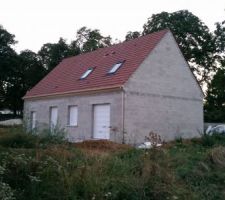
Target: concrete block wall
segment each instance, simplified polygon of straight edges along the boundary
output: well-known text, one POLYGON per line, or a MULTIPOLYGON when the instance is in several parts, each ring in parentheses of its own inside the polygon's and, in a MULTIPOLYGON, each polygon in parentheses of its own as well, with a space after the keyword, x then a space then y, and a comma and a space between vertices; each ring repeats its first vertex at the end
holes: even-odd
POLYGON ((71 96, 60 97, 54 98, 45 98, 37 100, 25 100, 24 109, 25 115, 25 119, 29 125, 31 112, 35 110, 38 123, 37 126, 38 129, 49 128, 50 112, 50 107, 54 106, 58 107, 58 123, 60 128, 65 128, 65 130, 68 134, 67 136, 71 141, 88 139, 92 139, 93 135, 93 105, 97 104, 101 104, 110 103, 110 124, 112 128, 110 135, 110 139, 122 143, 122 135, 117 132, 122 132, 122 107, 122 92, 113 92, 109 93, 105 93, 99 93, 87 95, 71 96), (68 106, 73 105, 78 106, 78 126, 74 127, 68 125, 68 106), (118 131, 112 131, 115 127, 118 131))
POLYGON ((125 93, 125 131, 129 134, 128 138, 136 143, 143 142, 145 136, 148 136, 150 131, 154 131, 160 134, 164 140, 171 140, 177 137, 188 137, 199 136, 198 132, 203 132, 203 95, 198 84, 189 68, 189 67, 178 47, 171 33, 169 31, 136 71, 130 78, 124 87, 125 93))
POLYGON ((130 93, 126 93, 125 102, 125 131, 128 133, 127 140, 128 143, 142 143, 147 135, 152 131, 159 134, 164 141, 169 141, 179 137, 186 138, 199 137, 203 127, 202 122, 202 112, 203 114, 202 106, 202 102, 185 99, 179 99, 168 97, 129 92, 130 93))

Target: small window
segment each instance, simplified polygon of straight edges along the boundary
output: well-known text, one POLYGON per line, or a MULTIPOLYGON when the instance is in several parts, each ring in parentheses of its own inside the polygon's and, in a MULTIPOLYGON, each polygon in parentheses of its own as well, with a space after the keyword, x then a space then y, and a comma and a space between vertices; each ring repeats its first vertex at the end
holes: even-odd
POLYGON ((77 120, 78 122, 78 110, 77 106, 69 106, 68 109, 69 107, 68 111, 69 111, 68 115, 69 113, 68 118, 68 125, 71 126, 77 126, 78 124, 77 120))
POLYGON ((50 107, 50 128, 52 132, 55 128, 56 128, 58 120, 58 108, 56 107, 50 107))
POLYGON ((84 79, 92 72, 94 68, 90 68, 84 73, 83 74, 80 78, 80 79, 84 79))
POLYGON ((31 128, 32 130, 36 128, 36 112, 32 111, 31 114, 31 128))
POLYGON ((110 70, 109 70, 108 74, 113 74, 114 73, 122 66, 123 62, 119 62, 115 64, 114 64, 110 70))

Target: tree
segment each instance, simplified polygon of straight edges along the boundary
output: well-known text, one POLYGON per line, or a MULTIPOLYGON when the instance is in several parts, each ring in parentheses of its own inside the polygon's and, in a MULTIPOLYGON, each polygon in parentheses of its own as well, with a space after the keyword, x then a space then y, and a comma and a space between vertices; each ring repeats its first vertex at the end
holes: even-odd
POLYGON ((143 35, 157 31, 167 28, 171 30, 175 37, 186 59, 189 63, 200 84, 207 83, 211 80, 211 72, 216 71, 216 64, 214 55, 216 51, 215 40, 213 35, 208 28, 198 17, 194 15, 190 12, 186 10, 182 10, 176 12, 170 13, 164 12, 157 14, 152 15, 144 25, 143 28, 143 35))
POLYGON ((224 68, 219 69, 213 78, 213 79, 209 85, 207 93, 206 101, 204 109, 205 117, 205 121, 210 122, 225 122, 225 65, 224 68))
POLYGON ((215 41, 217 49, 218 54, 219 53, 223 53, 225 50, 225 21, 224 21, 220 23, 218 21, 216 24, 216 30, 214 31, 215 37, 215 41))
POLYGON ((129 41, 130 40, 135 39, 141 36, 141 33, 137 31, 131 32, 133 31, 129 31, 125 37, 125 41, 129 41))
POLYGON ((106 47, 111 45, 111 37, 109 36, 105 37, 100 34, 99 30, 95 29, 93 30, 89 29, 86 27, 81 27, 77 32, 76 40, 72 42, 72 44, 76 44, 80 48, 81 52, 88 52, 93 51, 99 48, 106 47))
POLYGON ((216 30, 214 31, 215 39, 216 50, 217 64, 219 68, 217 72, 214 76, 212 81, 209 85, 207 93, 206 102, 204 107, 205 117, 205 121, 210 122, 225 122, 225 55, 224 57, 225 49, 225 21, 221 23, 216 23, 216 30))
POLYGON ((17 57, 17 60, 16 67, 13 68, 13 72, 9 78, 8 77, 8 81, 6 84, 5 105, 10 109, 14 111, 14 114, 18 111, 22 112, 23 106, 23 102, 22 98, 25 94, 27 90, 31 89, 37 82, 41 80, 46 73, 46 70, 42 65, 37 54, 29 50, 24 50, 26 51, 22 51, 17 57))
POLYGON ((224 21, 220 23, 218 21, 216 24, 216 28, 214 32, 215 38, 216 52, 218 53, 216 54, 217 60, 217 64, 221 66, 221 67, 225 67, 225 21, 224 21))
POLYGON ((16 53, 12 47, 16 42, 15 40, 15 36, 6 30, 0 25, 0 108, 1 108, 5 107, 5 103, 6 87, 9 80, 10 75, 11 76, 13 72, 13 68, 15 67, 16 62, 16 58, 17 54, 16 53))
POLYGON ((47 43, 43 45, 38 53, 41 59, 42 64, 49 72, 65 58, 71 56, 77 55, 81 53, 82 52, 87 52, 95 50, 99 48, 105 47, 111 45, 111 39, 108 35, 108 37, 103 37, 97 29, 93 30, 89 29, 85 27, 83 27, 77 31, 76 40, 73 40, 69 45, 67 44, 65 39, 61 38, 59 40, 57 43, 47 43))
POLYGON ((40 56, 42 64, 49 72, 65 58, 70 56, 79 54, 80 53, 79 48, 73 45, 69 46, 63 38, 60 38, 58 42, 59 43, 47 43, 43 45, 38 53, 39 57, 40 56))

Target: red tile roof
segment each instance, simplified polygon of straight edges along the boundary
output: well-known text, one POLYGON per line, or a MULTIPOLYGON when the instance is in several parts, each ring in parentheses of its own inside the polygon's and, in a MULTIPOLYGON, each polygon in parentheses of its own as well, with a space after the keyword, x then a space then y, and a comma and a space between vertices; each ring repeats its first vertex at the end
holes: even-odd
POLYGON ((108 88, 112 86, 118 85, 122 86, 129 78, 135 70, 136 70, 146 57, 154 48, 157 44, 163 37, 168 30, 161 31, 144 36, 125 42, 108 47, 99 49, 95 51, 64 59, 59 65, 58 65, 45 77, 35 86, 31 90, 27 92, 24 98, 39 96, 51 95, 70 92, 73 92, 97 88, 108 88), (116 73, 112 75, 107 74, 111 67, 119 61, 123 61, 125 60, 124 64, 120 67, 116 73), (79 79, 85 71, 91 67, 95 67, 94 71, 86 78, 82 80, 79 79))

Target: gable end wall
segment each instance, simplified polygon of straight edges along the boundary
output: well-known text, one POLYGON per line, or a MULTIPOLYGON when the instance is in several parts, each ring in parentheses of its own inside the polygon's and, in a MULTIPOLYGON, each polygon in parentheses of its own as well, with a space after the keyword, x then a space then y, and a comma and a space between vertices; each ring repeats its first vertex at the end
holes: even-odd
POLYGON ((177 137, 181 137, 185 138, 199 136, 198 132, 202 132, 203 128, 203 95, 189 67, 175 41, 170 31, 164 37, 131 77, 124 86, 125 96, 125 130, 127 133, 127 142, 132 143, 139 143, 144 141, 145 136, 148 136, 149 132, 152 131, 161 135, 164 140, 172 140, 177 137))

